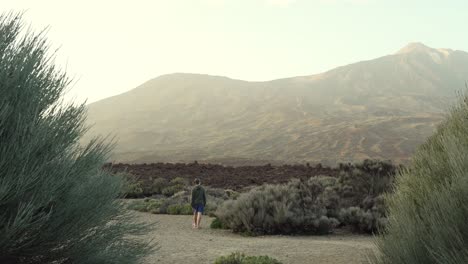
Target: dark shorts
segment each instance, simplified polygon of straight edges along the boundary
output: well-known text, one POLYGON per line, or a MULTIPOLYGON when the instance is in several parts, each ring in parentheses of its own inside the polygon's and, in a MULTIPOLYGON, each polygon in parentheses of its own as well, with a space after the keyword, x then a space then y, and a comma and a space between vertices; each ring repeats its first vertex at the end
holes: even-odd
POLYGON ((192 207, 195 214, 196 213, 203 213, 204 211, 204 206, 202 205, 196 205, 192 207))

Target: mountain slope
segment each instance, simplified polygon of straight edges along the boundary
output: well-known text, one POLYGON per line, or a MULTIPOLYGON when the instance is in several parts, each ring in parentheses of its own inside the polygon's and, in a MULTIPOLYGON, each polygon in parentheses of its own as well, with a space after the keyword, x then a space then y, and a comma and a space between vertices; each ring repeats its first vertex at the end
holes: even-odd
POLYGON ((170 74, 153 79, 130 91, 89 105, 88 123, 94 125, 87 136, 110 133, 118 137, 118 144, 112 160, 131 162, 179 161, 220 161, 248 159, 293 162, 305 161, 331 163, 369 158, 391 159, 400 162, 407 160, 418 144, 431 134, 457 91, 462 90, 465 81, 468 77, 468 53, 443 49, 432 49, 420 43, 412 43, 392 55, 340 67, 318 75, 296 77, 264 82, 249 82, 222 77, 196 74, 170 74))

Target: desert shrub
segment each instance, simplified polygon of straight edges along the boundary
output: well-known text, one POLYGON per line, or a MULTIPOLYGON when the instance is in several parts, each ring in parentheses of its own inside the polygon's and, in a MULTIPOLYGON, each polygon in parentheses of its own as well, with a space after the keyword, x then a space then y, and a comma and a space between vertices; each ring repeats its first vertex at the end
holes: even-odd
POLYGON ((124 197, 129 198, 139 198, 144 196, 144 191, 141 183, 133 180, 126 180, 122 189, 122 194, 123 192, 124 197))
POLYGON ((216 216, 227 226, 237 232, 244 232, 250 234, 274 234, 309 233, 322 234, 330 232, 337 223, 337 220, 326 216, 327 210, 319 198, 320 193, 325 189, 317 179, 312 179, 306 182, 295 180, 287 184, 279 185, 267 185, 252 189, 250 192, 241 194, 237 200, 228 200, 221 205, 216 212, 216 216))
POLYGON ((164 214, 169 213, 168 210, 169 206, 176 205, 178 206, 190 203, 189 196, 187 191, 183 192, 180 192, 175 195, 172 196, 165 199, 164 200, 159 209, 160 213, 164 214))
POLYGON ((240 193, 230 189, 226 189, 228 190, 225 190, 226 195, 228 199, 232 199, 235 200, 239 197, 240 193))
POLYGON ((228 227, 221 221, 216 217, 212 220, 212 221, 210 225, 210 228, 215 229, 228 229, 228 227))
POLYGON ((337 219, 328 217, 323 215, 318 219, 317 219, 314 221, 315 233, 319 235, 323 235, 328 234, 337 226, 339 225, 339 221, 337 219))
POLYGON ((174 215, 178 215, 180 210, 180 205, 176 204, 172 204, 167 207, 167 213, 170 214, 174 215))
POLYGON ((364 162, 352 164, 341 164, 338 181, 341 186, 340 190, 342 198, 346 198, 344 207, 349 207, 360 203, 364 199, 369 196, 373 196, 374 197, 391 191, 394 181, 394 177, 398 168, 391 163, 392 162, 376 160, 364 160, 364 162))
POLYGON ((177 215, 191 215, 193 212, 193 210, 190 204, 172 204, 167 207, 167 212, 168 214, 177 215))
POLYGON ((175 194, 184 190, 184 186, 182 185, 171 185, 173 186, 169 186, 162 189, 162 194, 168 197, 169 197, 175 194))
POLYGON ((149 212, 155 214, 160 214, 160 208, 164 202, 164 200, 162 199, 154 199, 146 198, 144 199, 138 199, 129 203, 128 208, 127 206, 128 209, 143 212, 149 212))
POLYGON ((168 185, 168 183, 166 179, 164 178, 157 178, 153 180, 151 186, 151 192, 154 194, 162 194, 163 189, 167 187, 168 185))
POLYGON ((163 202, 163 200, 159 199, 150 199, 146 201, 145 200, 146 206, 146 208, 148 212, 156 214, 159 213, 159 209, 161 206, 163 202))
POLYGON ((206 195, 214 198, 221 199, 225 200, 229 198, 227 193, 222 189, 219 189, 206 187, 205 189, 206 191, 206 195))
POLYGON ((335 187, 338 180, 336 177, 332 177, 324 175, 318 175, 320 176, 310 178, 309 182, 310 181, 315 181, 319 183, 319 184, 325 188, 328 187, 335 187))
POLYGON ((188 180, 181 177, 177 177, 175 178, 170 181, 170 185, 172 186, 177 185, 184 186, 184 187, 189 185, 189 181, 188 180))
MULTIPOLYGON (((367 233, 375 233, 382 229, 386 222, 386 206, 382 195, 374 196, 378 193, 384 192, 383 188, 377 192, 356 193, 354 189, 362 187, 360 183, 353 182, 347 178, 347 173, 341 178, 324 176, 312 177, 306 181, 293 180, 286 184, 278 185, 266 185, 255 188, 248 192, 240 195, 236 200, 229 200, 223 203, 214 214, 227 226, 237 232, 242 232, 250 234, 299 233, 323 234, 330 233, 335 227, 350 225, 356 232, 367 233), (343 179, 349 180, 347 184, 354 184, 354 187, 347 185, 343 185, 343 179), (348 190, 352 195, 347 195, 348 190)), ((343 172, 357 170, 353 166, 347 170, 343 169, 343 172)))
POLYGON ((228 194, 225 194, 223 190, 218 190, 217 197, 211 195, 213 194, 213 189, 211 188, 207 188, 207 203, 205 207, 205 213, 211 216, 214 216, 217 209, 219 205, 221 205, 224 201, 229 199, 227 195, 228 194), (218 195, 222 193, 224 195, 218 195))
POLYGON ((328 186, 323 189, 319 196, 320 202, 327 210, 327 216, 332 216, 336 217, 338 213, 339 209, 341 205, 341 198, 339 194, 339 188, 336 186, 328 186))
POLYGON ((193 209, 191 205, 189 204, 185 204, 180 211, 180 214, 187 215, 189 215, 193 214, 193 209))
POLYGON ((242 253, 236 252, 228 256, 224 256, 220 257, 216 260, 215 260, 214 264, 280 264, 282 263, 275 259, 268 256, 246 256, 242 253))
POLYGON ((139 263, 141 258, 149 252, 150 247, 134 237, 147 229, 147 225, 137 224, 119 200, 123 181, 121 177, 115 176, 102 169, 111 148, 99 138, 82 145, 78 143, 85 130, 84 125, 86 108, 84 104, 78 105, 63 102, 63 94, 70 82, 65 73, 54 66, 44 34, 36 35, 30 31, 24 31, 21 15, 10 14, 0 16, 0 199, 0 263, 42 263, 139 263))
POLYGON ((375 241, 379 251, 375 256, 374 263, 384 264, 389 263, 415 264, 448 263, 455 264, 468 262, 468 208, 468 96, 465 95, 451 111, 446 120, 439 125, 434 135, 430 137, 417 150, 408 169, 401 171, 396 180, 395 193, 386 199, 390 217, 383 235, 375 241))
POLYGON ((205 214, 209 215, 210 216, 214 216, 219 204, 223 202, 225 200, 218 201, 214 200, 216 201, 211 200, 210 197, 207 197, 207 203, 205 207, 205 214))
POLYGON ((215 213, 218 208, 225 200, 222 198, 218 198, 207 195, 206 200, 205 213, 209 215, 215 214, 215 213))
POLYGON ((339 220, 343 225, 347 225, 353 227, 355 232, 371 233, 375 233, 384 228, 387 221, 387 218, 383 216, 380 212, 373 210, 365 210, 359 207, 350 207, 345 209, 341 209, 339 216, 339 220))

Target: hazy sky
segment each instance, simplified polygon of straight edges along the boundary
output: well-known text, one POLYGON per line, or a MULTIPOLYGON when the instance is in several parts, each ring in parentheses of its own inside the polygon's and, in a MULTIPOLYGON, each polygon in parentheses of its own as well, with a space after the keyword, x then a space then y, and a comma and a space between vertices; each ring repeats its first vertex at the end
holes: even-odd
POLYGON ((468 22, 468 0, 443 1, 429 0, 172 0, 124 1, 82 0, 78 1, 26 0, 0 0, 1 11, 26 10, 25 18, 36 30, 50 25, 48 36, 54 47, 59 47, 58 63, 67 66, 67 71, 77 80, 68 96, 91 102, 132 89, 144 82, 159 75, 176 72, 203 73, 253 81, 259 81, 319 73, 338 66, 391 54, 410 42, 419 41, 436 48, 450 48, 468 51, 468 37, 466 26, 468 22))

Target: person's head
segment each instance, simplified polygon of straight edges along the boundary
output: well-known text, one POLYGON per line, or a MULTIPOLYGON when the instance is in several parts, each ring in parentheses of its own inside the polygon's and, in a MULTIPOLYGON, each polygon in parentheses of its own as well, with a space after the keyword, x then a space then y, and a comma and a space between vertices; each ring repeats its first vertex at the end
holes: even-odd
POLYGON ((199 178, 195 178, 194 183, 196 185, 200 185, 201 183, 201 182, 199 178))

